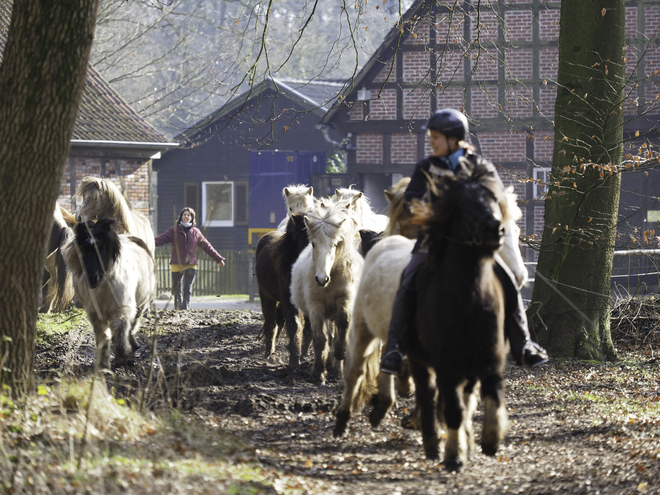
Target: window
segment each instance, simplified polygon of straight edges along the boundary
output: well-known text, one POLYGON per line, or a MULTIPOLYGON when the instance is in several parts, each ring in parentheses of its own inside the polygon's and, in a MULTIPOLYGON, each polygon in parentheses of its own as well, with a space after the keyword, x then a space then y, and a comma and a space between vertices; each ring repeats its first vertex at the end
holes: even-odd
POLYGON ((249 221, 248 212, 248 182, 235 182, 234 188, 235 190, 235 202, 234 225, 248 225, 249 221))
POLYGON ((548 189, 551 169, 543 167, 535 167, 533 170, 534 187, 533 198, 542 198, 547 193, 548 189))
POLYGON ((230 227, 234 226, 234 182, 202 182, 202 218, 204 227, 230 227))

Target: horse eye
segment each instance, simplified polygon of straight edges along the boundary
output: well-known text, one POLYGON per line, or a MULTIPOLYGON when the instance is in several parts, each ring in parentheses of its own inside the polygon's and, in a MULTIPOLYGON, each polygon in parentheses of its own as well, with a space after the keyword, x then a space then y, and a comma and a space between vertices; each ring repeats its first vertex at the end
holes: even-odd
POLYGON ((291 207, 289 207, 289 211, 291 211, 292 213, 293 209, 292 207, 291 207))

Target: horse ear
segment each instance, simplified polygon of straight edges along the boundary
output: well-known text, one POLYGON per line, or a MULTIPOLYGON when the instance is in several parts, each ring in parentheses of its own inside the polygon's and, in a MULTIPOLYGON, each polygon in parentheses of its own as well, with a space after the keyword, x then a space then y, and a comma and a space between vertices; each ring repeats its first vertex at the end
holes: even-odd
POLYGON ((313 196, 313 187, 311 186, 310 185, 309 189, 308 189, 306 194, 310 196, 313 196))
POLYGON ((310 229, 309 219, 308 219, 307 215, 304 215, 303 217, 305 224, 308 230, 309 229, 310 229))
POLYGON ((387 201, 391 203, 394 197, 394 194, 388 189, 383 190, 387 200, 387 201))
POLYGON ((290 195, 290 191, 289 191, 288 187, 285 187, 283 191, 285 197, 288 197, 290 195))
POLYGON ((335 189, 335 195, 338 196, 340 195, 339 189, 335 189))

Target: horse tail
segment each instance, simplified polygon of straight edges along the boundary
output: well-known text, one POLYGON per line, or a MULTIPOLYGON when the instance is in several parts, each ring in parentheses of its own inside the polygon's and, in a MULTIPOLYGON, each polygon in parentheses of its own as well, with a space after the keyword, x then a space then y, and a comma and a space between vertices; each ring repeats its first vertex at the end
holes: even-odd
POLYGON ((360 411, 378 392, 378 377, 380 370, 380 357, 379 346, 374 342, 370 353, 365 358, 363 366, 364 374, 357 387, 354 399, 353 408, 354 411, 360 411))

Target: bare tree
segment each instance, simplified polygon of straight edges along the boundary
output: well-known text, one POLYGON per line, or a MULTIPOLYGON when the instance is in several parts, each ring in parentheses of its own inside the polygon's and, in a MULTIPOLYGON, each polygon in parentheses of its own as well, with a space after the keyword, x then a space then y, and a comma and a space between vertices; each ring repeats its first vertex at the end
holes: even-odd
MULTIPOLYGON (((0 237, 0 278, 4 281, 0 286, 0 354, 2 365, 2 382, 9 385, 15 395, 27 394, 33 386, 33 368, 38 297, 45 255, 44 251, 55 205, 81 98, 95 26, 98 0, 15 0, 0 73, 0 127, 3 138, 0 144, 0 212, 3 233, 0 237)), ((4 24, 8 22, 10 4, 3 2, 0 12, 4 24)))

